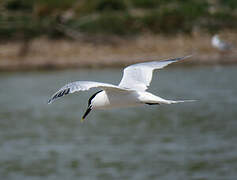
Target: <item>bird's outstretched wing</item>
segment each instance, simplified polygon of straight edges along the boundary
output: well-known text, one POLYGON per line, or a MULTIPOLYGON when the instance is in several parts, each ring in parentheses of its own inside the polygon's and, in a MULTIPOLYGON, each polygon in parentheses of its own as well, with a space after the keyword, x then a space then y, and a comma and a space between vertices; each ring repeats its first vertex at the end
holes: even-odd
POLYGON ((148 62, 135 64, 129 66, 124 69, 123 76, 121 81, 119 85, 119 87, 137 90, 141 91, 145 91, 150 84, 152 77, 153 70, 158 69, 160 69, 166 66, 171 63, 190 57, 191 55, 190 56, 186 56, 172 59, 167 59, 165 60, 148 62))
POLYGON ((50 104, 55 100, 59 98, 68 94, 73 93, 79 91, 84 91, 88 90, 92 88, 98 88, 102 89, 106 91, 130 91, 126 89, 118 86, 106 83, 95 82, 91 81, 77 81, 75 82, 74 82, 67 84, 60 89, 54 94, 51 97, 48 101, 48 104, 50 104))

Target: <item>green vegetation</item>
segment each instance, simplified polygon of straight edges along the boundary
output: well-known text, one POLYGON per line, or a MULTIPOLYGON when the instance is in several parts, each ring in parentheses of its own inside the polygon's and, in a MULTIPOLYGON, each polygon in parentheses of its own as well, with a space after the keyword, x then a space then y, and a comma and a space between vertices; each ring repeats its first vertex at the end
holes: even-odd
POLYGON ((66 36, 66 33, 61 29, 57 25, 63 25, 64 29, 68 29, 76 32, 80 32, 92 34, 105 34, 132 35, 147 32, 167 34, 185 33, 189 34, 196 28, 212 33, 218 32, 223 29, 237 29, 237 0, 217 0, 212 2, 207 0, 118 0, 31 0, 5 0, 0 2, 0 37, 2 40, 7 39, 28 39, 43 35, 53 38, 58 38, 66 36))

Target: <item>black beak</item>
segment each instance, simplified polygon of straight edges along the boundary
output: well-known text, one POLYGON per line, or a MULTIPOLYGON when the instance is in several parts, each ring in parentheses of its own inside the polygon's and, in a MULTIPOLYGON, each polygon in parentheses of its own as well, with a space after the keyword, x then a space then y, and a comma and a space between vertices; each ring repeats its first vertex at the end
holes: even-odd
POLYGON ((84 121, 84 120, 88 114, 89 114, 92 109, 92 106, 88 106, 88 107, 85 113, 82 118, 82 121, 84 121))

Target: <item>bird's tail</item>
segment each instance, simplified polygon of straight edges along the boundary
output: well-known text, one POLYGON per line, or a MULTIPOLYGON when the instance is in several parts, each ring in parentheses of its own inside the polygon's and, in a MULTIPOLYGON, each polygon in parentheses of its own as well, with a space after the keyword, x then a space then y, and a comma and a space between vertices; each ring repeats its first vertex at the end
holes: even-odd
POLYGON ((194 102, 198 100, 180 100, 176 101, 172 100, 168 100, 168 103, 171 104, 179 103, 188 102, 194 102))

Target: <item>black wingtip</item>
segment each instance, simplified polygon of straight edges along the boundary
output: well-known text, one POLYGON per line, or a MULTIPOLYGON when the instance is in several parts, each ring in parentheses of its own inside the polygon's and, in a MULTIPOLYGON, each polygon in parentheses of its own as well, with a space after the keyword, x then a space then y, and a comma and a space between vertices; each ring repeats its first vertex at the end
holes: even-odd
POLYGON ((177 58, 178 61, 181 60, 189 58, 193 56, 192 54, 189 55, 177 58))
POLYGON ((184 59, 189 58, 193 56, 193 54, 189 54, 191 55, 183 56, 184 59))
POLYGON ((47 103, 47 104, 51 104, 51 101, 53 100, 49 99, 47 103))
POLYGON ((164 60, 162 61, 173 62, 180 61, 185 59, 188 58, 192 57, 193 55, 192 54, 190 55, 185 56, 174 58, 172 58, 164 60))
POLYGON ((68 89, 64 89, 60 91, 53 95, 53 97, 52 97, 48 100, 48 104, 50 104, 56 99, 65 95, 66 95, 70 93, 70 88, 66 88, 68 89))

